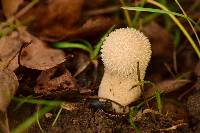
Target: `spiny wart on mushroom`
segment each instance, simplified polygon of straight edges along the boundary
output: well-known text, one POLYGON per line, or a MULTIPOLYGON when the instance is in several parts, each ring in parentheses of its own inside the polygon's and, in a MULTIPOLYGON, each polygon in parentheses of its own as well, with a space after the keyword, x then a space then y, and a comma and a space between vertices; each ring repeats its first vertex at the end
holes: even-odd
MULTIPOLYGON (((145 76, 145 72, 151 57, 151 45, 149 41, 145 35, 141 32, 133 28, 122 28, 114 31, 110 33, 108 37, 106 37, 103 43, 101 51, 102 52, 101 56, 105 67, 104 75, 99 88, 98 96, 100 97, 107 98, 120 104, 123 106, 126 106, 135 101, 140 97, 141 91, 139 86, 131 88, 138 83, 137 67, 137 63, 139 62, 140 76, 141 80, 143 80, 145 76)), ((123 113, 123 109, 118 105, 113 103, 112 106, 114 110, 118 113, 123 113)))

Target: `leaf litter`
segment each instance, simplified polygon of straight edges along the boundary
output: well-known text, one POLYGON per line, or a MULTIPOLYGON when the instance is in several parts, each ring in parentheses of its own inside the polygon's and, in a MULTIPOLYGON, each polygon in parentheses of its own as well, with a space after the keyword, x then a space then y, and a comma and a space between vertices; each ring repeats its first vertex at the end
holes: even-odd
MULTIPOLYGON (((15 25, 15 29, 10 29, 0 40, 0 80, 1 78, 0 86, 6 86, 0 89, 0 110, 5 112, 12 113, 12 108, 7 107, 10 102, 12 96, 16 94, 19 84, 22 85, 24 80, 21 79, 17 72, 21 70, 22 75, 34 76, 22 70, 22 66, 34 72, 40 72, 35 81, 34 87, 28 87, 34 96, 42 96, 46 99, 49 94, 53 100, 64 93, 66 99, 73 92, 80 93, 84 88, 88 88, 88 84, 91 84, 89 79, 92 69, 88 69, 85 71, 80 70, 84 67, 84 61, 88 61, 86 53, 80 54, 79 50, 62 50, 50 48, 47 43, 64 40, 73 40, 79 38, 86 38, 94 43, 96 38, 114 24, 118 24, 118 26, 124 25, 124 20, 121 21, 120 16, 114 15, 109 12, 104 12, 100 14, 87 15, 87 12, 100 9, 105 9, 110 6, 111 1, 105 0, 95 0, 92 2, 89 0, 49 0, 41 1, 18 17, 14 16, 23 8, 29 5, 30 1, 18 0, 11 2, 8 0, 2 0, 3 11, 6 18, 15 18, 11 23, 15 25), (80 57, 72 59, 75 64, 67 59, 69 54, 77 55, 79 53, 80 57), (23 43, 28 43, 28 46, 23 47, 23 43), (10 97, 8 97, 1 92, 5 92, 10 97), (79 74, 75 74, 77 69, 79 74), (72 77, 73 74, 78 77, 72 77), (16 72, 17 76, 13 73, 16 72), (71 64, 68 66, 65 64, 71 64), (85 83, 84 85, 80 81, 85 83)), ((172 51, 180 49, 172 47, 173 36, 171 35, 171 31, 166 30, 160 23, 155 20, 145 25, 142 29, 149 38, 152 43, 153 54, 153 58, 149 68, 153 68, 153 70, 148 70, 148 76, 147 78, 157 83, 161 92, 165 94, 162 99, 172 94, 176 95, 177 92, 182 91, 193 83, 194 79, 199 76, 199 65, 194 65, 197 63, 195 59, 191 60, 193 56, 191 56, 194 52, 190 51, 190 55, 185 52, 183 59, 188 59, 180 65, 181 52, 177 51, 176 55, 178 63, 177 67, 178 72, 174 67, 172 56, 172 51), (170 71, 176 76, 177 72, 182 73, 189 71, 196 66, 195 75, 191 74, 192 76, 185 79, 171 79, 170 75, 163 64, 167 64, 170 71)), ((100 110, 91 110, 91 108, 85 107, 74 111, 65 110, 61 115, 64 117, 58 119, 58 124, 54 127, 49 127, 50 123, 56 114, 53 111, 51 119, 42 119, 42 125, 47 131, 51 132, 55 131, 61 132, 67 130, 61 126, 64 122, 66 126, 71 125, 78 130, 88 132, 88 127, 93 131, 98 131, 113 132, 108 129, 109 126, 115 131, 121 131, 122 128, 130 132, 135 132, 129 126, 127 120, 117 121, 109 119, 100 110)), ((141 127, 144 127, 144 131, 159 131, 163 132, 168 131, 179 131, 181 126, 187 130, 187 124, 183 123, 186 121, 176 121, 170 116, 165 116, 154 111, 145 112, 144 108, 143 115, 137 122, 141 127)), ((188 120, 186 109, 184 107, 177 111, 178 106, 167 102, 163 102, 166 115, 168 111, 177 112, 178 120, 184 119, 188 120)), ((156 90, 154 86, 145 90, 145 97, 154 96, 156 90)), ((187 101, 189 110, 192 103, 198 97, 190 97, 187 101)), ((102 65, 98 69, 98 76, 102 74, 102 65)), ((189 94, 194 91, 198 91, 198 86, 195 86, 189 94)), ((96 95, 96 89, 88 94, 91 95, 96 95)), ((37 126, 33 126, 32 132, 38 130, 37 126)), ((119 6, 117 1, 114 6, 119 6)), ((101 80, 101 75, 97 78, 101 80)), ((180 102, 185 102, 183 98, 180 102)), ((69 131, 74 131, 71 127, 69 131)), ((119 12, 119 9, 113 11, 119 12)), ((98 103, 94 102, 95 106, 98 103)), ((186 41, 180 41, 186 43, 186 41)))

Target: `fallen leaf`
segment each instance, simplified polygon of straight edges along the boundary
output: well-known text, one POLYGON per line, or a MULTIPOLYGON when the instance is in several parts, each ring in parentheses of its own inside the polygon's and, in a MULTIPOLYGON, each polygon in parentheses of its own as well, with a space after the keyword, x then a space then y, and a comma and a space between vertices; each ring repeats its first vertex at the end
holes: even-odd
POLYGON ((6 36, 0 38, 0 70, 2 70, 9 64, 10 60, 12 60, 16 55, 19 51, 22 46, 22 44, 19 38, 19 33, 15 31, 16 32, 12 32, 10 35, 6 36))
MULTIPOLYGON (((110 27, 118 22, 119 21, 115 18, 111 18, 107 16, 96 16, 91 18, 91 17, 84 16, 84 12, 83 7, 87 6, 89 3, 84 0, 57 0, 55 1, 51 0, 47 2, 49 3, 41 2, 35 7, 25 14, 21 19, 22 20, 29 19, 29 27, 40 39, 51 42, 62 40, 68 38, 72 39, 73 38, 78 38, 98 35, 99 34, 105 31, 110 27), (31 19, 31 24, 30 22, 31 19)), ((99 4, 100 6, 102 2, 97 0, 99 4)))
POLYGON ((39 94, 48 95, 57 93, 62 92, 69 92, 78 91, 78 89, 75 80, 71 75, 69 71, 63 66, 58 66, 60 67, 55 67, 41 72, 41 73, 37 79, 37 83, 34 89, 35 93, 39 94))
POLYGON ((7 18, 15 14, 13 13, 17 13, 16 12, 21 4, 22 4, 24 0, 1 0, 2 5, 3 9, 3 11, 5 15, 7 18))
MULTIPOLYGON (((24 28, 20 28, 19 31, 21 40, 25 42, 31 42, 31 44, 24 48, 21 53, 20 60, 21 65, 25 66, 32 69, 45 70, 53 67, 65 61, 65 54, 62 50, 50 48, 46 43, 40 40, 26 31, 24 28)), ((18 59, 18 56, 16 56, 14 60, 11 62, 10 66, 12 68, 11 66, 16 66, 16 63, 18 59)))
POLYGON ((58 25, 59 26, 54 25, 54 26, 50 28, 46 28, 44 29, 40 32, 39 33, 40 38, 42 38, 42 40, 51 41, 55 41, 51 39, 54 38, 58 38, 61 40, 65 38, 65 39, 72 38, 76 38, 91 37, 95 36, 107 30, 113 25, 119 23, 118 19, 112 18, 101 16, 97 16, 99 17, 92 17, 86 20, 84 24, 80 26, 76 26, 69 28, 65 28, 58 25))
POLYGON ((144 97, 146 97, 147 98, 152 96, 156 94, 155 93, 157 90, 158 88, 160 92, 163 93, 169 93, 177 90, 189 83, 192 81, 188 80, 165 80, 161 82, 157 84, 156 85, 156 86, 157 87, 153 86, 149 88, 144 91, 144 97))
POLYGON ((19 85, 18 80, 15 74, 11 71, 7 69, 5 69, 0 71, 0 111, 6 111, 6 109, 10 102, 12 97, 13 97, 19 85))
MULTIPOLYGON (((38 33, 44 31, 42 30, 46 30, 53 31, 50 29, 60 29, 62 34, 63 29, 68 29, 72 27, 77 24, 79 19, 80 19, 82 8, 84 4, 84 0, 50 0, 47 2, 43 2, 45 1, 40 2, 35 8, 33 8, 22 17, 21 20, 27 19, 31 18, 30 17, 34 19, 31 24, 30 28, 38 33), (44 17, 45 15, 45 19, 44 17)), ((54 34, 54 36, 58 36, 59 34, 58 35, 54 34)))

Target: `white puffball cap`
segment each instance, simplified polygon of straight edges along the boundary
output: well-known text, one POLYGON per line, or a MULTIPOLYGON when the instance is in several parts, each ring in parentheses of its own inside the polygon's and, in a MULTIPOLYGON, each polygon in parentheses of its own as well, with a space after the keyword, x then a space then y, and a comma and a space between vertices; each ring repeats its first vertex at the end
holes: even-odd
POLYGON ((137 74, 137 62, 139 62, 139 66, 141 79, 143 79, 144 78, 146 69, 151 57, 151 53, 152 53, 151 49, 151 45, 149 41, 145 35, 141 32, 133 28, 120 28, 110 33, 108 37, 106 37, 104 42, 103 43, 101 51, 102 53, 101 55, 103 63, 104 63, 105 69, 112 73, 115 73, 122 76, 129 77, 136 76, 137 74))

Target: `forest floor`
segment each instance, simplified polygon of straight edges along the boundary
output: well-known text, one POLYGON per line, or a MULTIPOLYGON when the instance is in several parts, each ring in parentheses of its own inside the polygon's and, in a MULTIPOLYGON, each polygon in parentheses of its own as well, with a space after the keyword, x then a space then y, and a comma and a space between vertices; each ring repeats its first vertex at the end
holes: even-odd
POLYGON ((1 0, 0 15, 0 112, 0 133, 40 133, 38 132, 47 133, 94 133, 152 133, 163 132, 186 133, 200 133, 200 42, 198 36, 200 32, 200 0, 194 0, 172 1, 162 0, 93 0, 63 0, 1 0), (146 72, 145 80, 141 84, 144 90, 141 98, 129 105, 129 113, 125 114, 118 114, 111 110, 111 105, 112 101, 103 101, 98 96, 98 90, 104 71, 104 66, 100 57, 100 47, 110 31, 123 27, 132 27, 143 32, 148 37, 151 44, 152 56, 146 72), (64 43, 60 47, 58 43, 64 43))

